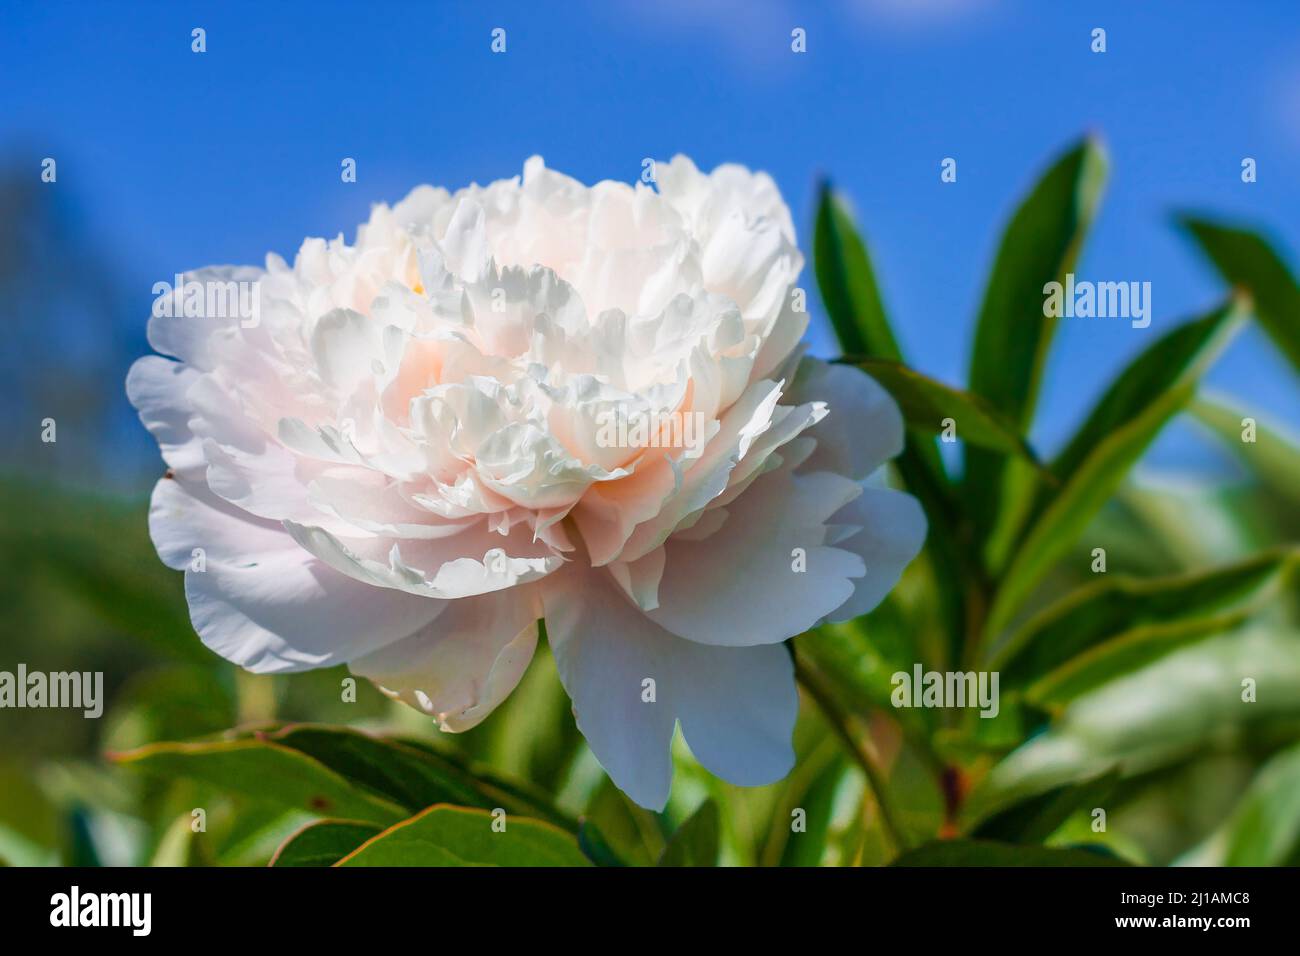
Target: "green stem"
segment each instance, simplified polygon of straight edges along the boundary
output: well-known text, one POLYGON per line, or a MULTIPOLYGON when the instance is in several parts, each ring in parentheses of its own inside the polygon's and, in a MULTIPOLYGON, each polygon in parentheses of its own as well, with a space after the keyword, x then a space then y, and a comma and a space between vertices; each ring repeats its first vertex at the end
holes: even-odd
POLYGON ((900 852, 909 846, 903 835, 877 756, 864 731, 858 728, 854 716, 839 705, 820 674, 796 653, 794 657, 797 680, 821 710, 827 721, 864 772, 878 808, 883 828, 896 851, 900 852))

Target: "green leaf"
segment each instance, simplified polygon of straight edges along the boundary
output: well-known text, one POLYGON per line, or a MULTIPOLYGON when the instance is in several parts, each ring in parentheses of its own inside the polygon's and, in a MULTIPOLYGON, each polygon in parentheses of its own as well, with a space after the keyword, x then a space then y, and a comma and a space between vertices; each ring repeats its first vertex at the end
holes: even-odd
MULTIPOLYGON (((908 671, 921 656, 897 602, 892 596, 866 617, 840 623, 827 623, 794 639, 793 645, 798 659, 811 665, 821 674, 848 710, 865 713, 877 708, 895 710, 891 702, 894 686, 891 678, 899 671, 908 671)), ((897 718, 906 729, 918 734, 928 732, 932 715, 928 710, 908 708, 897 712, 897 718)))
POLYGON ((540 796, 525 795, 521 787, 493 779, 485 768, 465 767, 428 747, 421 748, 407 742, 371 736, 349 728, 315 725, 291 725, 270 735, 269 739, 309 755, 346 778, 414 812, 435 803, 449 803, 486 809, 501 807, 512 813, 543 818, 575 831, 577 822, 567 818, 540 796))
POLYGON ((289 837, 278 849, 268 865, 275 867, 330 867, 358 848, 361 844, 382 831, 382 827, 369 823, 345 820, 329 819, 309 823, 289 837))
POLYGON ((113 756, 122 765, 167 778, 182 777, 208 783, 228 791, 241 793, 269 802, 321 816, 332 816, 387 825, 406 816, 405 809, 392 801, 367 793, 318 761, 298 751, 263 738, 184 743, 160 743, 113 756))
POLYGON ((718 807, 714 800, 706 799, 672 836, 658 861, 658 866, 679 867, 707 867, 716 866, 719 846, 719 828, 718 807))
MULTIPOLYGON (((814 233, 814 265, 820 293, 843 353, 870 358, 902 362, 902 354, 892 332, 866 248, 842 200, 834 195, 829 185, 823 182, 814 233)), ((934 442, 909 434, 907 446, 896 463, 912 490, 930 507, 938 504, 937 496, 947 494, 947 480, 934 442)))
POLYGON ((627 865, 619 856, 600 831, 590 820, 584 820, 580 823, 577 835, 579 845, 584 854, 594 863, 599 866, 614 867, 623 867, 627 865))
POLYGON ((58 801, 37 780, 30 763, 20 759, 7 746, 0 756, 0 852, 15 866, 49 865, 54 846, 59 843, 64 828, 63 813, 58 801))
MULTIPOLYGON (((842 201, 833 194, 828 184, 823 184, 814 233, 814 266, 821 295, 843 352, 868 358, 901 361, 901 352, 890 327, 867 250, 842 201)), ((931 527, 955 527, 958 521, 951 485, 932 435, 935 425, 928 425, 925 434, 908 428, 905 447, 894 463, 908 490, 917 497, 928 517, 931 527)), ((948 624, 945 630, 950 639, 949 656, 956 654, 955 644, 965 618, 964 597, 961 589, 966 561, 958 545, 945 535, 929 534, 925 546, 936 568, 937 598, 948 624)))
POLYGON ((971 833, 975 838, 1013 843, 1041 844, 1066 822, 1072 815, 1081 810, 1091 810, 1107 799, 1114 789, 1119 777, 1118 773, 1112 771, 1089 780, 1058 787, 1015 804, 980 823, 971 833))
POLYGON ((1002 690, 1018 688, 1040 678, 1083 653, 1136 626, 1179 621, 1205 616, 1230 604, 1241 603, 1258 593, 1281 569, 1296 559, 1295 549, 1281 548, 1259 553, 1243 561, 1195 573, 1155 578, 1141 578, 1107 573, 1094 583, 1078 589, 1041 611, 1019 628, 989 659, 988 668, 999 671, 1002 690))
MULTIPOLYGON (((843 353, 901 363, 901 352, 891 330, 865 246, 842 202, 832 192, 828 184, 823 184, 815 228, 814 261, 819 290, 843 353)), ((910 490, 919 497, 929 513, 946 512, 950 506, 946 474, 932 439, 908 433, 906 448, 895 462, 910 490)), ((928 425, 925 431, 932 434, 938 426, 928 425)))
POLYGON ((1300 743, 1273 756, 1258 772, 1229 822, 1225 866, 1264 866, 1295 865, 1300 862, 1300 743))
POLYGON ((1137 356, 1111 384, 1062 451, 1051 464, 1051 470, 1061 480, 1078 470, 1098 446, 1110 435, 1171 389, 1192 378, 1199 378, 1221 350, 1238 317, 1244 315, 1244 301, 1230 301, 1204 317, 1184 323, 1162 336, 1137 356))
POLYGON ((1292 735, 1300 724, 1300 637, 1290 625, 1274 628, 1261 624, 1184 647, 1139 670, 1073 701, 1057 720, 1002 759, 976 786, 966 801, 971 819, 980 819, 1025 797, 1117 768, 1127 777, 1178 763, 1203 752, 1212 741, 1256 741, 1280 734, 1292 735), (1242 705, 1243 678, 1255 680, 1255 702, 1242 705))
POLYGON ((591 866, 574 838, 560 829, 542 821, 506 816, 504 830, 493 829, 500 816, 485 810, 436 805, 379 833, 340 861, 337 866, 399 867, 412 866, 591 866))
POLYGON ((1052 484, 1031 489, 1024 488, 1018 499, 1020 507, 1009 501, 993 540, 988 543, 988 563, 996 570, 1004 566, 1011 552, 1019 543, 1017 537, 1023 523, 1040 514, 1064 479, 1075 473, 1103 440, 1179 383, 1200 375, 1223 347, 1238 315, 1245 315, 1245 301, 1229 302, 1205 317, 1182 324, 1158 339, 1140 354, 1111 384, 1052 464, 1050 470, 1056 481, 1052 484))
MULTIPOLYGON (((1060 475, 1062 486, 1048 493, 1026 536, 1016 547, 989 614, 985 635, 998 636, 1039 581, 1068 550, 1098 512, 1170 418, 1189 403, 1195 392, 1199 376, 1239 324, 1241 313, 1236 303, 1230 303, 1200 320, 1178 327, 1158 340, 1122 372, 1117 380, 1120 384, 1131 377, 1146 378, 1152 357, 1182 352, 1187 339, 1201 340, 1209 327, 1216 348, 1203 347, 1197 360, 1184 368, 1175 382, 1140 406, 1122 405, 1131 413, 1127 420, 1118 422, 1092 446, 1071 473, 1060 475)), ((1126 388, 1116 384, 1107 394, 1126 394, 1126 388)))
MULTIPOLYGON (((1021 433, 1028 431, 1057 318, 1044 315, 1045 286, 1071 272, 1098 206, 1106 175, 1107 161, 1100 143, 1087 138, 1056 160, 1015 212, 1003 235, 978 318, 968 383, 971 391, 983 397, 1021 433)), ((964 493, 982 536, 996 528, 1003 500, 1014 500, 1018 485, 1027 477, 1017 469, 1009 472, 1006 461, 976 446, 965 448, 964 493)))
POLYGON ((1072 700, 1103 684, 1136 671, 1159 658, 1190 643, 1231 631, 1243 623, 1255 610, 1248 607, 1216 615, 1133 627, 1081 653, 1033 682, 1025 690, 1025 698, 1040 708, 1059 711, 1072 700))
POLYGON ((230 684, 218 671, 169 664, 162 667, 138 671, 118 690, 101 739, 109 750, 126 750, 160 740, 192 739, 218 733, 237 721, 236 705, 230 684))
POLYGON ((798 760, 788 777, 772 813, 768 836, 762 848, 759 865, 768 866, 798 867, 819 865, 825 853, 833 815, 835 796, 848 770, 849 762, 843 751, 841 741, 827 730, 818 745, 798 760), (802 826, 796 830, 793 825, 796 812, 802 815, 802 826))
MULTIPOLYGON (((513 781, 528 781, 543 803, 549 803, 549 796, 561 790, 575 761, 585 748, 585 742, 573 719, 571 702, 560 680, 547 639, 544 622, 539 620, 539 635, 536 651, 520 682, 493 713, 493 718, 468 731, 457 735, 457 752, 513 781)), ((546 813, 526 813, 530 816, 539 816, 561 823, 546 813)))
POLYGON ((74 805, 67 813, 67 826, 68 830, 66 856, 66 865, 73 867, 100 867, 104 865, 101 859, 93 830, 91 826, 91 812, 85 807, 74 805))
POLYGON ((597 828, 613 852, 630 866, 653 866, 666 846, 664 817, 636 805, 605 776, 589 801, 584 814, 584 822, 590 822, 597 828))
POLYGON ((1063 848, 1013 845, 985 840, 947 840, 931 842, 901 855, 892 862, 890 866, 915 867, 1087 867, 1130 865, 1101 849, 1063 848))
POLYGON ((1216 435, 1248 468, 1267 494, 1277 499, 1285 507, 1300 513, 1300 482, 1295 479, 1300 473, 1300 447, 1286 436, 1256 421, 1254 442, 1243 441, 1243 420, 1249 416, 1241 410, 1220 402, 1199 398, 1191 405, 1191 412, 1200 423, 1216 435))
POLYGON ((1212 263, 1225 281, 1236 288, 1248 290, 1254 302, 1254 310, 1259 323, 1296 369, 1300 369, 1300 288, 1293 273, 1271 243, 1257 232, 1213 222, 1190 214, 1178 216, 1177 222, 1195 242, 1212 263))
POLYGON ((864 244, 844 204, 833 192, 829 184, 823 182, 814 231, 814 253, 815 271, 821 296, 841 347, 849 353, 899 360, 901 355, 886 316, 872 266, 864 244))
POLYGON ((183 813, 175 817, 169 826, 162 830, 157 843, 148 859, 148 867, 194 867, 206 865, 204 841, 206 831, 194 831, 194 817, 189 813, 183 813))
POLYGON ((937 434, 943 430, 944 418, 954 420, 956 437, 963 442, 1006 454, 1018 455, 1036 467, 1041 467, 1032 451, 1015 426, 1009 422, 982 397, 948 386, 900 363, 891 360, 849 357, 838 361, 852 365, 866 372, 891 395, 898 404, 908 426, 922 432, 937 434))

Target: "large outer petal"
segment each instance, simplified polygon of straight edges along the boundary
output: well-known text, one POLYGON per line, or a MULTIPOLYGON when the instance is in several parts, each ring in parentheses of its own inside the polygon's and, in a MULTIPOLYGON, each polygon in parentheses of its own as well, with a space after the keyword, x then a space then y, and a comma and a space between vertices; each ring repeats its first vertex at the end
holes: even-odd
MULTIPOLYGON (((817 359, 803 358, 790 393, 795 397, 818 398, 829 404, 830 413, 807 432, 818 442, 811 456, 797 467, 800 474, 826 469, 861 481, 903 450, 904 425, 901 413, 890 395, 866 374, 850 366, 828 364, 817 359)), ((847 504, 828 522, 836 527, 835 547, 860 556, 867 572, 855 580, 853 594, 826 617, 831 621, 843 621, 869 612, 889 593, 923 545, 927 531, 926 515, 914 497, 888 488, 866 486, 862 495, 847 504)))
POLYGON ((403 638, 429 623, 444 609, 446 603, 364 585, 334 571, 299 547, 281 528, 242 513, 208 491, 165 478, 155 488, 150 511, 150 529, 156 547, 168 566, 185 570, 185 585, 192 623, 206 645, 225 658, 256 673, 285 672, 335 665, 403 638), (200 561, 195 561, 194 548, 204 549, 200 561))
POLYGON ((867 572, 858 554, 827 544, 829 518, 861 492, 859 484, 824 471, 804 476, 785 466, 758 478, 736 500, 727 505, 728 517, 718 530, 702 540, 670 539, 666 546, 667 556, 658 592, 658 606, 647 615, 675 635, 710 645, 741 646, 780 642, 806 630, 849 599, 854 590, 854 580, 867 572), (799 564, 796 549, 801 549, 807 563, 799 564))
POLYGON ((200 374, 188 366, 156 355, 141 357, 132 366, 126 379, 126 391, 129 400, 136 409, 142 422, 158 443, 165 463, 177 473, 198 477, 206 466, 200 443, 190 428, 187 392, 198 380, 200 374))
POLYGON ((904 443, 904 425, 900 410, 890 395, 865 373, 854 367, 827 363, 814 358, 803 358, 786 400, 795 402, 822 401, 829 406, 829 413, 808 432, 819 441, 817 447, 802 469, 806 472, 825 470, 860 480, 900 453, 904 443))
MULTIPOLYGON (((182 314, 159 314, 164 306, 175 304, 165 301, 157 306, 147 325, 147 337, 150 345, 159 352, 177 358, 198 369, 207 370, 212 367, 213 358, 209 350, 209 342, 216 333, 239 326, 239 317, 216 315, 186 316, 182 314)), ((266 271, 257 267, 224 265, 207 267, 184 273, 182 278, 187 290, 192 284, 225 283, 231 282, 260 283, 266 276, 266 271)), ((174 306, 167 311, 176 312, 174 306)))
POLYGON ((885 597, 898 581, 907 565, 917 556, 925 540, 927 524, 924 512, 914 497, 894 489, 869 487, 833 517, 835 523, 860 529, 836 544, 837 548, 849 551, 861 557, 867 573, 856 581, 853 594, 827 616, 830 621, 844 621, 869 612, 885 597))
POLYGON ((711 647, 678 638, 653 623, 625 597, 604 571, 575 565, 543 583, 546 624, 562 681, 573 702, 576 720, 598 760, 618 786, 642 807, 659 810, 667 803, 672 773, 670 746, 675 724, 680 719, 684 736, 701 763, 728 780, 747 786, 769 783, 785 775, 794 763, 791 737, 799 704, 788 650, 778 645, 742 648, 711 647), (654 680, 655 701, 643 701, 644 680, 654 680))

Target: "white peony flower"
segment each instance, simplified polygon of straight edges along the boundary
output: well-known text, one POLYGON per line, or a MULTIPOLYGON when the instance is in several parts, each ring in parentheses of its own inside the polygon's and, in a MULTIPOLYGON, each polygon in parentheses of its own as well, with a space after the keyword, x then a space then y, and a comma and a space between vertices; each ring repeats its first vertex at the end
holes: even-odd
POLYGON ((789 212, 770 177, 729 164, 704 175, 684 156, 658 166, 658 190, 605 181, 588 188, 531 158, 519 178, 449 192, 422 185, 394 207, 376 206, 354 243, 307 239, 291 267, 275 255, 261 268, 215 268, 185 275, 187 289, 256 282, 257 315, 211 315, 212 309, 155 310, 148 337, 157 352, 132 367, 126 389, 170 468, 153 493, 149 528, 162 560, 184 573, 193 626, 208 647, 251 672, 282 673, 344 663, 453 732, 475 726, 511 692, 530 663, 542 618, 580 729, 614 782, 642 806, 661 809, 670 793, 670 743, 677 722, 697 759, 734 784, 768 784, 789 771, 798 698, 785 640, 825 620, 849 619, 877 605, 921 546, 926 521, 912 497, 862 481, 902 447, 903 425, 893 400, 860 371, 803 357, 798 344, 808 322, 793 289, 802 265, 789 212))

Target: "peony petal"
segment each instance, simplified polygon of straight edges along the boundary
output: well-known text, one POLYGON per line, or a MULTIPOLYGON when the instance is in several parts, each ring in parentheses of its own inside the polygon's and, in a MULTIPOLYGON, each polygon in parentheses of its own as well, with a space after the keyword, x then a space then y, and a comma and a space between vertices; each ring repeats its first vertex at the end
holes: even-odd
POLYGON ((283 526, 300 546, 337 571, 358 582, 383 589, 393 589, 428 598, 451 600, 491 592, 534 581, 563 565, 563 558, 554 554, 546 544, 531 539, 522 526, 507 536, 489 530, 484 520, 456 534, 434 539, 397 539, 380 536, 343 539, 318 526, 305 526, 287 520, 283 526))
MULTIPOLYGON (((150 345, 158 352, 177 358, 198 369, 206 371, 214 366, 208 345, 215 335, 238 325, 240 320, 237 316, 183 315, 183 307, 177 310, 175 301, 169 295, 163 302, 155 302, 154 312, 147 325, 147 338, 150 345)), ((182 300, 194 283, 203 284, 205 291, 210 283, 218 283, 224 286, 230 282, 258 283, 266 276, 265 270, 250 266, 213 266, 184 273, 181 277, 185 287, 181 292, 182 300)))
POLYGON ((674 658, 674 676, 680 684, 677 712, 683 735, 696 759, 714 774, 737 786, 762 786, 783 778, 794 765, 793 733, 798 714, 799 700, 790 651, 781 643, 748 647, 713 647, 687 641, 674 658))
POLYGON ((192 490, 176 480, 164 479, 155 489, 150 515, 151 533, 161 556, 170 567, 185 568, 185 585, 193 625, 206 645, 227 659, 254 672, 287 672, 337 664, 405 637, 437 617, 446 604, 364 585, 337 573, 300 548, 287 533, 269 523, 241 515, 232 506, 207 492, 192 490), (203 548, 202 556, 194 555, 193 548, 203 548))
POLYGON ((151 538, 163 564, 177 570, 187 570, 195 560, 195 549, 202 549, 204 559, 245 564, 256 556, 287 550, 293 543, 280 524, 251 516, 214 494, 202 484, 171 476, 157 482, 152 493, 148 520, 151 538))
POLYGON ((311 333, 310 345, 317 369, 324 383, 341 393, 349 393, 362 382, 374 380, 376 364, 382 368, 383 351, 379 328, 370 318, 350 309, 334 309, 318 319, 311 333))
POLYGON ((523 588, 447 602, 446 610, 432 623, 408 637, 352 661, 350 670, 377 683, 387 694, 437 718, 443 731, 456 732, 467 730, 481 722, 516 687, 534 654, 538 635, 537 621, 541 614, 540 602, 523 588))
MULTIPOLYGON (((751 379, 755 381, 765 378, 784 378, 784 366, 799 347, 801 340, 809 325, 809 315, 807 310, 795 312, 791 301, 787 301, 769 331, 753 364, 751 379)), ((810 393, 806 398, 795 398, 797 402, 811 399, 827 400, 829 396, 810 393)))
POLYGON ((617 590, 604 572, 574 566, 569 573, 544 585, 545 618, 561 679, 573 702, 576 720, 599 762, 617 786, 643 807, 659 811, 667 803, 672 777, 670 746, 677 719, 700 762, 732 781, 746 786, 769 783, 788 773, 794 759, 791 737, 798 706, 790 658, 784 647, 732 648, 708 647, 678 638, 651 622, 617 590))
POLYGON ((732 471, 773 423, 774 418, 782 418, 786 413, 777 411, 783 383, 764 381, 751 386, 722 418, 720 429, 707 445, 698 459, 684 462, 684 473, 671 492, 655 506, 651 517, 637 526, 615 557, 625 560, 636 560, 665 542, 676 528, 689 516, 702 509, 725 491, 732 471))
POLYGON ((185 364, 171 361, 158 356, 145 356, 134 362, 127 376, 126 389, 128 399, 137 410, 141 421, 158 442, 164 461, 176 472, 197 478, 206 464, 200 444, 189 427, 190 409, 186 392, 199 379, 199 373, 185 364))
POLYGON ((853 595, 827 616, 830 621, 843 621, 870 612, 896 584, 907 565, 916 557, 924 543, 927 527, 925 515, 916 498, 894 489, 866 487, 862 494, 834 516, 833 522, 860 527, 859 531, 837 543, 836 547, 862 556, 867 573, 856 581, 853 595))
POLYGON ((832 364, 813 358, 805 358, 791 387, 788 401, 822 400, 829 406, 829 414, 808 433, 818 439, 818 446, 804 467, 804 471, 830 471, 860 480, 900 453, 904 442, 904 425, 901 413, 890 395, 867 374, 851 366, 832 364))
POLYGON ((729 518, 714 534, 702 540, 668 540, 666 566, 658 590, 659 606, 646 614, 673 634, 706 644, 736 646, 776 643, 803 632, 849 599, 854 590, 854 580, 866 572, 860 556, 839 546, 826 547, 828 518, 861 492, 858 484, 828 473, 799 475, 784 467, 759 478, 728 507, 729 518))
POLYGON ((658 606, 658 589, 665 565, 666 550, 661 547, 632 562, 615 561, 608 565, 609 573, 622 590, 643 610, 652 610, 658 606))

